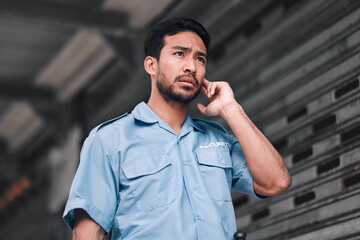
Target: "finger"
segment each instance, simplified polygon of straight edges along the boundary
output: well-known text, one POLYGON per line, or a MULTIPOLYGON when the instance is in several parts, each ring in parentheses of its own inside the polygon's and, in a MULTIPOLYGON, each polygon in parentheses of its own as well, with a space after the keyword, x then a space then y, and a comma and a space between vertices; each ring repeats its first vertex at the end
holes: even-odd
POLYGON ((214 82, 209 82, 207 86, 207 95, 209 99, 212 97, 212 93, 211 90, 213 83, 214 82))
POLYGON ((203 104, 199 103, 197 103, 197 106, 199 110, 202 114, 207 115, 206 112, 206 108, 203 104))
POLYGON ((216 92, 217 84, 213 82, 213 84, 211 86, 210 90, 211 96, 214 96, 216 92))
POLYGON ((203 95, 207 96, 207 90, 205 86, 203 85, 201 88, 201 91, 205 94, 203 95))
POLYGON ((211 89, 213 84, 213 82, 208 81, 205 77, 203 83, 202 87, 203 85, 206 89, 206 93, 204 92, 206 96, 210 99, 214 93, 211 93, 211 89))
POLYGON ((210 82, 211 81, 208 81, 205 77, 203 83, 203 84, 206 88, 210 82))

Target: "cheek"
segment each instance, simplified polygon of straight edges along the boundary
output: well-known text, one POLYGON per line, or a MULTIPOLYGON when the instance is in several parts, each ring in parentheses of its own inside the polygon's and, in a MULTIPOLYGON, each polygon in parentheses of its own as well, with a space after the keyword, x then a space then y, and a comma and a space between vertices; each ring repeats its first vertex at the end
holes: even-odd
POLYGON ((197 70, 197 72, 198 78, 203 79, 205 77, 206 69, 204 66, 199 66, 197 70))
POLYGON ((159 72, 159 76, 165 81, 169 81, 169 82, 175 79, 174 72, 172 68, 171 70, 171 65, 166 65, 164 64, 159 72))
POLYGON ((170 74, 175 71, 176 71, 176 67, 174 66, 178 66, 178 63, 174 62, 176 63, 170 63, 165 65, 164 68, 165 68, 164 70, 169 74, 170 74))

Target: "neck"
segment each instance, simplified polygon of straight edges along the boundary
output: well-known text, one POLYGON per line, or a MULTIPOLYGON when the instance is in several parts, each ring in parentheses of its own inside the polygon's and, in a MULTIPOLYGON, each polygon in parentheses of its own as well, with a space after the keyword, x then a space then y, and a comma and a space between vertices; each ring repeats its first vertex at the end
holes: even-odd
POLYGON ((188 111, 188 104, 185 104, 172 101, 166 101, 162 96, 156 97, 153 96, 155 95, 151 95, 149 100, 147 104, 154 112, 155 113, 163 120, 179 135, 181 131, 182 126, 186 119, 188 111))

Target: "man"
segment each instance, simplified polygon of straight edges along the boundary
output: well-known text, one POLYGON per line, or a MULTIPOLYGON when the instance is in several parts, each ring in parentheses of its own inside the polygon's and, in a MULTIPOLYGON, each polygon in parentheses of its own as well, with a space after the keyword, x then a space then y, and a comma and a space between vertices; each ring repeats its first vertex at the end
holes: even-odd
POLYGON ((261 198, 278 194, 287 189, 290 184, 291 179, 282 158, 260 131, 252 123, 234 97, 233 92, 227 82, 211 82, 205 79, 206 66, 210 37, 202 25, 191 19, 171 19, 155 27, 148 35, 145 41, 145 69, 151 78, 151 94, 147 104, 142 102, 130 113, 105 123, 93 129, 83 146, 79 168, 76 174, 64 214, 64 219, 73 230, 74 239, 100 239, 112 229, 112 239, 144 239, 219 240, 231 239, 236 229, 235 216, 230 194, 231 188, 261 198), (198 119, 192 119, 188 114, 188 105, 201 91, 211 100, 207 106, 198 104, 199 111, 208 116, 220 115, 228 124, 235 136, 227 134, 223 127, 215 123, 198 119))

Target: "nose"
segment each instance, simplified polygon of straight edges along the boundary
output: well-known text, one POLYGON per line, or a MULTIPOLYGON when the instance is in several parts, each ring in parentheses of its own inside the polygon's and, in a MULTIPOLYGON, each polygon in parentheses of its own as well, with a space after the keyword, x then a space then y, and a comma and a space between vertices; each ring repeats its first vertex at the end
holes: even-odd
POLYGON ((184 68, 184 72, 191 73, 195 73, 196 71, 196 67, 195 60, 190 58, 186 58, 188 59, 185 59, 184 68))

